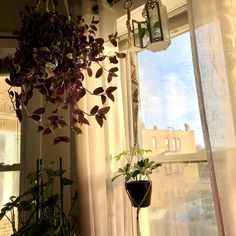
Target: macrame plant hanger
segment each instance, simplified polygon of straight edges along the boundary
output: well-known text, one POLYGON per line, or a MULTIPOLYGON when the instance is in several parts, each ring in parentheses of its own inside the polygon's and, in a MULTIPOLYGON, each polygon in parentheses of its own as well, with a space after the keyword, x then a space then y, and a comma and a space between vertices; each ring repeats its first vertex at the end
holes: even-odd
MULTIPOLYGON (((129 68, 131 87, 132 109, 132 121, 133 144, 133 148, 139 148, 138 129, 138 125, 139 103, 139 83, 138 83, 136 67, 135 60, 135 53, 133 49, 133 34, 131 26, 131 16, 132 0, 125 0, 124 7, 127 13, 127 19, 126 23, 128 34, 128 44, 127 57, 129 60, 129 68)), ((139 219, 139 214, 141 207, 140 207, 145 199, 150 189, 148 189, 140 204, 139 204, 137 208, 136 219, 137 232, 137 236, 141 236, 140 224, 139 219)), ((127 192, 129 195, 128 191, 127 192)))

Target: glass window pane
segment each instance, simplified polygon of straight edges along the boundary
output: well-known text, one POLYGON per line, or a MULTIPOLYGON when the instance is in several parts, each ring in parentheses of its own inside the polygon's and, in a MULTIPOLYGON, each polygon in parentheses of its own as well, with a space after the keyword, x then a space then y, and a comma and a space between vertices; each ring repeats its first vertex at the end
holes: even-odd
POLYGON ((153 188, 151 207, 147 208, 144 208, 140 211, 141 217, 142 236, 162 235, 171 236, 200 236, 204 235, 211 236, 216 236, 218 234, 213 203, 209 176, 206 162, 200 162, 198 163, 173 163, 163 164, 159 170, 154 173, 152 178, 153 188))
MULTIPOLYGON (((4 172, 0 172, 0 209, 2 209, 3 205, 11 200, 8 199, 12 196, 18 196, 19 194, 19 186, 20 172, 18 171, 8 171, 4 172)), ((5 216, 0 222, 0 235, 10 235, 12 234, 11 225, 5 216)), ((11 217, 10 213, 9 216, 10 217, 11 217)))
POLYGON ((7 91, 8 91, 9 87, 5 82, 5 78, 8 76, 0 76, 0 98, 1 96, 0 103, 0 163, 5 164, 10 164, 19 163, 20 161, 20 126, 15 114, 14 110, 7 91))
POLYGON ((152 149, 151 157, 155 160, 163 163, 160 169, 154 173, 151 177, 153 184, 152 205, 147 209, 142 209, 142 236, 162 235, 171 236, 200 236, 205 235, 209 236, 218 235, 216 224, 211 188, 205 150, 197 98, 193 67, 189 31, 172 39, 172 43, 167 50, 155 52, 145 51, 138 53, 138 63, 140 87, 141 118, 142 124, 142 138, 143 148, 152 149), (157 137, 158 145, 156 149, 153 148, 152 139, 153 136, 157 137))

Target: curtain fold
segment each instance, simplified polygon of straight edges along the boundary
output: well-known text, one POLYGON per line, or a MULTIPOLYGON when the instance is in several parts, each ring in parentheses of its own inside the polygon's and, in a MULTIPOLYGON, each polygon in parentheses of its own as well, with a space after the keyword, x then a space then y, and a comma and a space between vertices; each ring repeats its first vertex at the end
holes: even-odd
MULTIPOLYGON (((102 129, 93 118, 89 120, 91 126, 82 128, 83 134, 75 137, 75 146, 76 152, 75 157, 78 186, 80 223, 79 228, 79 235, 94 236, 132 236, 130 223, 127 223, 127 218, 130 214, 131 208, 124 191, 123 182, 119 181, 112 183, 111 178, 117 164, 113 162, 112 158, 118 153, 125 149, 127 141, 125 127, 124 96, 126 96, 126 92, 122 90, 124 79, 120 77, 113 79, 112 86, 118 86, 118 90, 114 93, 115 97, 115 103, 107 101, 105 105, 111 107, 102 129)), ((99 37, 108 38, 108 35, 116 32, 116 14, 112 7, 104 0, 97 1, 99 9, 99 37)), ((86 87, 91 91, 98 86, 108 87, 105 74, 102 82, 90 77, 87 81, 86 87)), ((101 106, 100 98, 96 101, 93 96, 88 96, 78 105, 90 111, 95 102, 101 106)), ((93 1, 83 1, 83 17, 87 20, 91 19, 92 15, 91 9, 94 3, 93 1)), ((105 49, 107 53, 114 50, 110 43, 107 43, 105 49)), ((104 63, 105 68, 109 67, 104 63)), ((96 64, 93 69, 96 71, 96 64)))
POLYGON ((236 141, 235 137, 236 129, 236 85, 235 81, 236 67, 236 41, 235 37, 236 31, 236 0, 208 0, 207 2, 202 0, 189 0, 188 5, 194 62, 196 81, 198 89, 199 101, 201 112, 202 125, 204 128, 204 133, 209 165, 218 224, 219 235, 223 235, 232 236, 236 235, 236 192, 235 183, 236 173, 235 169, 236 165, 236 141))

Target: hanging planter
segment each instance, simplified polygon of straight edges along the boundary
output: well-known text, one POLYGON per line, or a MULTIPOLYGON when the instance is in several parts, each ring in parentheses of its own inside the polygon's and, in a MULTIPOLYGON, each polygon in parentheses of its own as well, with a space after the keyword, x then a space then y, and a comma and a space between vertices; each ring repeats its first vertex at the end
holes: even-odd
POLYGON ((151 200, 152 186, 152 182, 147 180, 141 180, 143 181, 138 181, 126 182, 125 184, 125 188, 133 207, 138 207, 142 208, 150 206, 151 200))
POLYGON ((49 9, 48 1, 45 1, 35 7, 26 6, 23 13, 21 11, 22 26, 20 32, 15 32, 18 36, 18 47, 14 55, 7 57, 0 61, 0 66, 8 69, 10 76, 6 81, 9 85, 9 95, 19 121, 22 121, 23 113, 37 125, 38 131, 44 135, 53 134, 54 140, 54 144, 61 142, 71 142, 68 136, 59 135, 58 131, 68 126, 77 134, 82 133, 81 126, 90 124, 88 118, 93 116, 101 127, 111 107, 105 105, 108 99, 114 102, 115 98, 113 93, 117 88, 111 85, 113 78, 117 76, 118 67, 116 65, 118 62, 118 58, 124 58, 125 54, 117 52, 112 55, 106 55, 104 52, 106 42, 110 43, 117 48, 117 34, 109 35, 107 40, 97 37, 96 34, 98 21, 93 18, 91 22, 86 24, 80 15, 75 19, 70 16, 66 0, 64 0, 65 16, 56 12, 52 0, 49 9), (87 110, 83 110, 77 103, 87 96, 100 97, 100 102, 97 102, 87 110), (42 95, 44 101, 42 106, 29 110, 28 105, 36 91, 42 95), (108 86, 104 87, 100 86, 90 90, 86 87, 86 80, 101 80, 105 79, 108 86), (70 112, 71 118, 70 122, 66 121, 63 114, 65 110, 70 112), (103 63, 106 59, 109 63, 109 68, 104 68, 103 63))
POLYGON ((133 148, 129 151, 124 151, 114 157, 118 161, 125 161, 124 167, 119 168, 112 180, 113 181, 121 176, 125 176, 125 188, 131 202, 132 206, 138 208, 147 207, 151 204, 152 183, 150 179, 150 175, 154 172, 152 171, 162 165, 143 157, 144 154, 150 152, 150 150, 133 148))

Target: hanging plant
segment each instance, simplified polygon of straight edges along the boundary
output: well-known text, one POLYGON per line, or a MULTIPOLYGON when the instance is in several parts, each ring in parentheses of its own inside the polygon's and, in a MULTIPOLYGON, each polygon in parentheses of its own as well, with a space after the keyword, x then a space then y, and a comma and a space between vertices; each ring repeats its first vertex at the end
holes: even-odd
POLYGON ((89 125, 88 117, 93 116, 101 127, 111 107, 104 105, 108 99, 114 102, 115 99, 113 93, 117 88, 111 85, 106 88, 102 87, 97 87, 92 91, 86 88, 85 84, 86 80, 92 80, 103 79, 105 74, 109 85, 117 74, 118 68, 116 65, 118 62, 118 58, 124 58, 125 54, 117 52, 109 56, 104 53, 104 43, 109 42, 115 47, 117 47, 117 33, 108 36, 107 42, 102 38, 96 37, 96 34, 98 21, 93 18, 90 24, 86 24, 80 16, 74 19, 69 16, 61 15, 53 10, 48 10, 44 12, 39 11, 37 7, 32 7, 26 6, 24 12, 21 12, 22 26, 20 32, 16 32, 18 36, 18 48, 13 56, 9 56, 2 60, 0 64, 8 69, 10 76, 6 81, 10 86, 9 91, 10 98, 19 121, 22 121, 23 112, 37 125, 38 131, 44 135, 53 133, 54 137, 54 144, 61 142, 70 142, 69 136, 59 136, 57 131, 68 125, 78 134, 82 133, 81 128, 82 125, 89 125), (94 104, 89 111, 82 110, 77 103, 87 95, 100 97, 102 104, 94 104), (36 90, 43 96, 45 102, 43 106, 30 111, 27 106, 36 90), (69 125, 63 115, 63 110, 69 110, 71 117, 69 125), (110 68, 103 68, 103 62, 108 60, 110 68), (94 64, 98 65, 95 71, 94 64))

